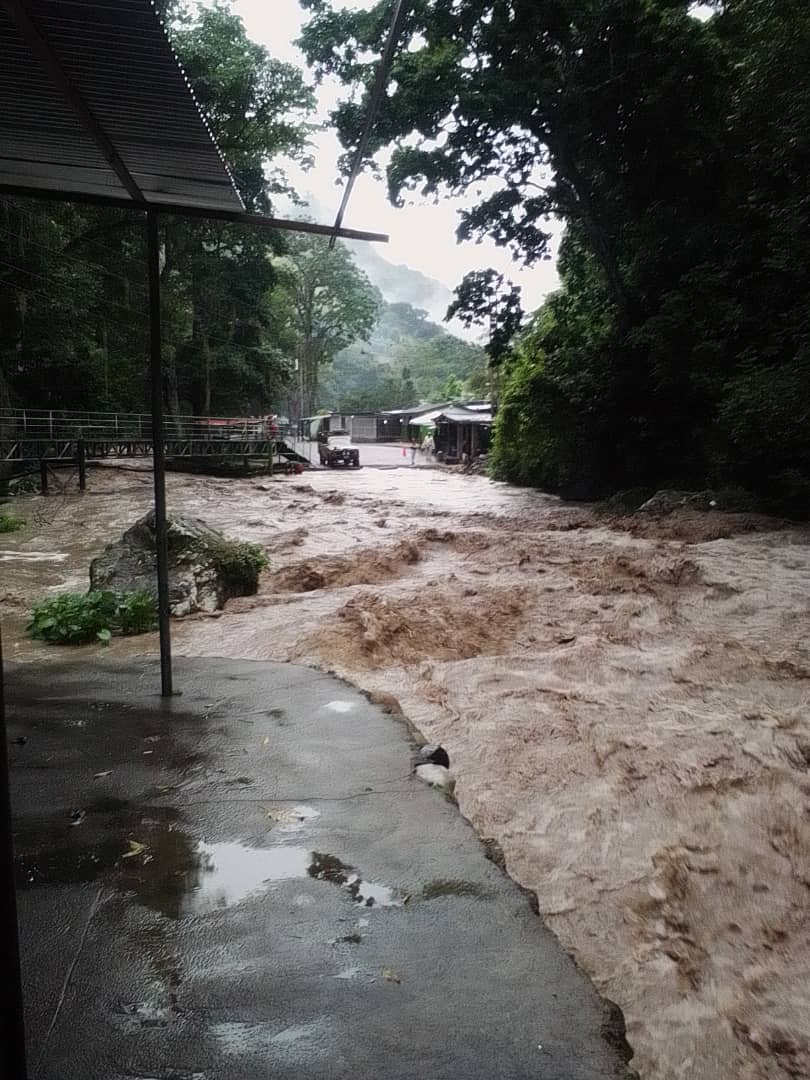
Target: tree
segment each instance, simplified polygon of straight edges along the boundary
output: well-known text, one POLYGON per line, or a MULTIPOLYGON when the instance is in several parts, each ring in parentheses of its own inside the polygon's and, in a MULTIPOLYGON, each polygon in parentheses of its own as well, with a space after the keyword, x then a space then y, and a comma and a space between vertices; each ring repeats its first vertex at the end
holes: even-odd
MULTIPOLYGON (((805 382, 809 356, 810 202, 805 181, 810 161, 805 121, 810 105, 810 7, 802 0, 724 0, 707 21, 692 17, 689 0, 418 0, 411 4, 369 151, 393 147, 387 170, 391 199, 399 204, 410 194, 465 196, 460 238, 491 237, 528 264, 549 256, 547 222, 555 215, 567 224, 560 262, 563 286, 521 334, 522 317, 515 291, 490 270, 470 275, 458 291, 456 314, 489 328, 502 371, 503 409, 496 428, 496 458, 503 474, 595 496, 625 485, 748 483, 773 504, 807 514, 810 503, 810 418, 805 394, 792 410, 787 403, 805 382)), ((302 44, 317 69, 363 91, 336 109, 335 120, 347 149, 355 147, 390 9, 386 2, 365 11, 332 10, 326 0, 302 0, 311 13, 302 44)))
MULTIPOLYGON (((0 405, 141 410, 145 408, 146 309, 143 224, 138 216, 115 210, 0 198, 0 405)), ((271 255, 284 250, 281 236, 201 220, 162 218, 163 347, 166 400, 171 412, 265 412, 278 397, 288 372, 283 329, 275 324, 267 298, 276 283, 271 255)), ((283 155, 306 163, 313 95, 297 69, 272 58, 264 48, 250 41, 240 20, 222 5, 190 11, 170 5, 168 15, 173 40, 221 147, 233 166, 243 198, 251 209, 268 210, 273 193, 287 188, 283 173, 272 165, 283 155)))
MULTIPOLYGON (((186 311, 184 340, 176 345, 167 369, 176 382, 175 409, 182 397, 194 412, 210 415, 212 410, 258 411, 277 395, 288 370, 278 349, 273 347, 272 320, 266 300, 276 281, 271 256, 284 250, 283 239, 241 227, 177 219, 166 224, 164 283, 168 302, 186 311)), ((218 144, 231 168, 246 206, 257 213, 270 210, 272 194, 290 190, 282 169, 268 169, 266 163, 281 155, 308 164, 310 127, 306 120, 315 102, 298 69, 271 57, 265 48, 249 40, 241 20, 220 3, 191 13, 182 8, 175 19, 173 38, 196 93, 211 122, 218 144)))
POLYGON ((302 415, 312 415, 317 407, 320 368, 332 361, 339 352, 354 341, 367 339, 377 320, 381 299, 364 273, 356 267, 347 249, 339 244, 331 249, 326 238, 301 233, 291 236, 286 255, 276 261, 280 287, 274 306, 279 324, 287 330, 293 339, 298 368, 300 407, 302 415))

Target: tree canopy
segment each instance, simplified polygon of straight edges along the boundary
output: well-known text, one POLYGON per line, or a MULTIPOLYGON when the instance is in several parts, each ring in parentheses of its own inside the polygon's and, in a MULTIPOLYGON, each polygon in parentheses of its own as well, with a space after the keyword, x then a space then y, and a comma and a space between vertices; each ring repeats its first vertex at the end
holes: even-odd
MULTIPOLYGON (((140 215, 76 204, 51 204, 0 197, 0 406, 124 409, 139 411, 145 407, 146 340, 145 243, 140 215)), ((240 227, 164 216, 161 231, 165 396, 171 412, 257 413, 267 410, 279 397, 290 375, 290 346, 268 300, 278 282, 272 257, 285 249, 282 237, 240 227)), ((169 7, 171 35, 220 145, 234 169, 243 198, 252 210, 270 210, 273 194, 289 189, 282 171, 272 165, 281 155, 306 163, 314 98, 299 69, 277 60, 248 38, 241 20, 220 3, 208 8, 169 7)))
POLYGON ((297 362, 301 406, 300 415, 313 415, 317 406, 320 369, 331 362, 339 352, 354 341, 367 339, 377 320, 381 298, 364 273, 356 267, 348 250, 338 243, 331 249, 327 238, 301 233, 290 236, 285 256, 276 261, 280 287, 273 298, 273 309, 279 324, 293 342, 297 362))
MULTIPOLYGON (((486 269, 466 278, 454 306, 457 313, 490 329, 492 358, 502 360, 502 406, 496 429, 496 464, 502 476, 593 496, 630 485, 740 483, 755 489, 773 504, 806 513, 810 502, 810 432, 807 387, 810 198, 807 194, 810 10, 804 0, 717 0, 712 17, 696 18, 688 0, 413 0, 369 152, 393 148, 387 170, 391 198, 398 204, 414 193, 464 196, 460 238, 491 237, 528 265, 549 255, 550 219, 561 218, 566 228, 560 263, 563 285, 520 334, 522 317, 514 288, 486 269)), ((364 10, 335 10, 324 0, 302 0, 310 15, 302 46, 317 70, 366 90, 338 106, 334 118, 347 151, 356 147, 373 72, 391 12, 386 2, 364 10)))
POLYGON ((402 302, 388 303, 382 301, 378 321, 366 342, 355 342, 336 356, 320 388, 319 401, 322 406, 342 412, 363 412, 413 406, 421 403, 486 396, 489 390, 486 352, 479 346, 462 340, 429 320, 426 312, 402 302))

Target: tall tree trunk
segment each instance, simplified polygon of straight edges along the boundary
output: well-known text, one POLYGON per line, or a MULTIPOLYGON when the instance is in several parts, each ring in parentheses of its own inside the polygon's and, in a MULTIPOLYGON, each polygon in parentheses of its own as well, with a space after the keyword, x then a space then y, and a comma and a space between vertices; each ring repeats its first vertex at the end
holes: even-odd
POLYGON ((302 401, 303 415, 310 416, 314 415, 317 404, 318 378, 318 359, 316 351, 311 340, 305 339, 301 346, 300 359, 302 386, 302 401))

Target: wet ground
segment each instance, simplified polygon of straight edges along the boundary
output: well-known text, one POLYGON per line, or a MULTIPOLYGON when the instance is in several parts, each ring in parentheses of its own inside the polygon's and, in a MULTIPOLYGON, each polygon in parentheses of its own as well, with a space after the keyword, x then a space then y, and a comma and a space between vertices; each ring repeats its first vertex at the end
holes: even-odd
MULTIPOLYGON (((809 531, 756 516, 693 512, 610 520, 543 495, 446 470, 366 468, 348 473, 317 472, 272 483, 169 477, 169 508, 199 516, 234 536, 262 543, 272 561, 256 596, 231 601, 220 615, 176 621, 173 630, 177 654, 286 661, 336 673, 372 694, 450 752, 460 809, 480 836, 497 839, 510 875, 534 896, 544 921, 601 992, 623 1008, 636 1068, 646 1080, 789 1080, 810 1074, 808 883, 810 879, 810 648, 809 531)), ((155 635, 75 651, 38 645, 24 635, 25 612, 36 597, 68 587, 86 588, 89 559, 150 506, 151 475, 106 468, 92 471, 88 494, 19 501, 30 528, 0 538, 4 640, 8 655, 38 664, 155 655, 155 635)), ((392 885, 340 851, 323 848, 375 883, 392 885)))
POLYGON ((453 804, 412 777, 412 747, 403 724, 339 680, 293 665, 207 660, 177 662, 179 696, 166 703, 157 696, 158 674, 154 661, 54 663, 45 682, 33 665, 12 666, 8 680, 16 852, 29 1040, 33 1080, 237 1080, 336 1077, 598 1080, 625 1075, 617 1011, 606 1007, 534 914, 527 899, 492 862, 453 804))

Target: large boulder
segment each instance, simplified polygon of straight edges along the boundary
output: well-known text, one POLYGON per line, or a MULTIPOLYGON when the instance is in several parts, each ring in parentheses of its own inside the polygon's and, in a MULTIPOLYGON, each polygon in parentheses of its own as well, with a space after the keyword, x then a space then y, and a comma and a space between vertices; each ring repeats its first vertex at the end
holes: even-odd
MULTIPOLYGON (((208 612, 221 609, 229 597, 254 594, 257 590, 259 572, 268 564, 262 550, 256 545, 230 540, 198 519, 171 515, 168 520, 170 610, 173 615, 180 616, 199 611, 208 612)), ((155 518, 153 510, 128 528, 119 541, 107 546, 90 565, 90 590, 110 591, 143 590, 157 596, 155 518)))

